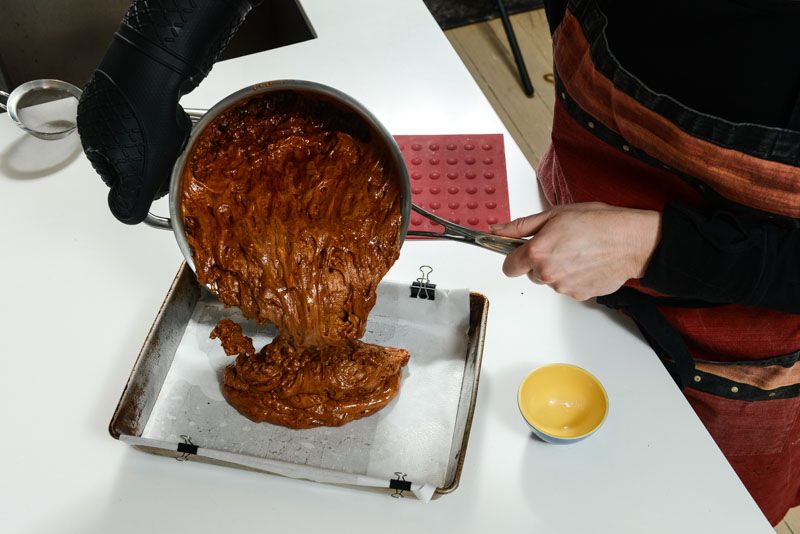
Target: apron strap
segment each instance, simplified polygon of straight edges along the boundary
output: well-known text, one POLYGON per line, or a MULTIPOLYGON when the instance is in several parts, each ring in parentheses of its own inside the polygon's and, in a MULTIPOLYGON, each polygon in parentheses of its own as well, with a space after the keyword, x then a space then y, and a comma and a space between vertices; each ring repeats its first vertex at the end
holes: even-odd
POLYGON ((706 308, 719 307, 724 304, 710 302, 697 299, 680 297, 666 296, 655 296, 646 294, 629 287, 623 286, 614 293, 597 298, 597 302, 616 309, 621 306, 626 307, 635 304, 643 304, 647 303, 660 306, 671 307, 706 308))
POLYGON ((679 387, 683 389, 687 386, 696 374, 694 360, 682 336, 666 319, 648 296, 629 288, 622 288, 613 294, 597 298, 597 302, 614 309, 620 309, 632 317, 649 343, 662 360, 674 362, 674 368, 666 367, 679 387))

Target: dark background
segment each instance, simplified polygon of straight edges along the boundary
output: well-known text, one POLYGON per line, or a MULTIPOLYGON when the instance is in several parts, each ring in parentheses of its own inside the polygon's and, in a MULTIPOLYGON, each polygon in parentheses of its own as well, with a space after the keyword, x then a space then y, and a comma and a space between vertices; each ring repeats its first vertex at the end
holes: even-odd
MULTIPOLYGON (((82 87, 102 57, 131 0, 2 0, 2 13, 0 17, 0 89, 6 89, 34 79, 45 78, 61 79, 82 87)), ((296 0, 267 0, 252 11, 224 53, 223 60, 314 38, 316 34, 296 0)), ((445 29, 497 17, 496 0, 423 0, 441 27, 445 29)), ((541 7, 542 0, 505 0, 509 13, 515 13, 541 7)))
MULTIPOLYGON (((131 0, 2 0, 2 12, 0 16, 0 86, 13 87, 30 80, 42 78, 61 79, 82 87, 102 58, 110 41, 129 5, 131 0)), ((251 12, 223 55, 223 60, 314 38, 315 34, 295 0, 267 0, 251 12)))

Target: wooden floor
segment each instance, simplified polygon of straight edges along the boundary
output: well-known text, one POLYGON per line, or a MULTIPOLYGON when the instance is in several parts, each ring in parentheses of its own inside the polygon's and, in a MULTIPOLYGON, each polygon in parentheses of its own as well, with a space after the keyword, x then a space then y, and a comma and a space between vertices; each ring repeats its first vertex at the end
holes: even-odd
POLYGON ((553 84, 544 78, 552 76, 552 46, 548 26, 542 9, 512 16, 512 21, 536 94, 530 99, 523 92, 503 28, 499 19, 452 29, 445 32, 451 43, 529 161, 536 166, 549 144, 554 104, 553 84))
MULTIPOLYGON (((552 74, 552 53, 550 33, 543 9, 512 16, 512 21, 535 91, 534 97, 529 98, 523 93, 516 69, 501 22, 495 20, 448 30, 445 34, 531 164, 536 167, 549 144, 554 102, 553 83, 547 80, 552 74)), ((789 512, 784 520, 776 529, 777 534, 800 534, 800 507, 789 512)))

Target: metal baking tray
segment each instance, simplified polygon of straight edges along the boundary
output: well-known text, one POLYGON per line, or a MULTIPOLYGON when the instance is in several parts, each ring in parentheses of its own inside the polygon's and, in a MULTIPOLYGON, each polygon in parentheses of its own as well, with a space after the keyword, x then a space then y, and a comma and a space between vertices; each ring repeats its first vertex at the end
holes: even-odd
MULTIPOLYGON (((195 307, 203 291, 191 269, 184 263, 180 268, 145 340, 109 425, 109 431, 112 437, 130 442, 126 437, 141 437, 171 366, 176 352, 195 307)), ((488 299, 482 294, 470 292, 470 313, 467 349, 464 361, 465 366, 445 483, 434 491, 436 495, 450 493, 458 487, 465 459, 477 395, 488 311, 488 299)), ((154 454, 251 470, 262 471, 248 466, 192 454, 191 445, 184 444, 161 447, 133 444, 135 448, 154 454)))

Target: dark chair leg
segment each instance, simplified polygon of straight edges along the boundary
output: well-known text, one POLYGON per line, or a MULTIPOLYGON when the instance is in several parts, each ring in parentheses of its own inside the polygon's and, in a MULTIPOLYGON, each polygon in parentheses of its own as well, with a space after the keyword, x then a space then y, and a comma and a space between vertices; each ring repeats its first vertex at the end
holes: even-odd
POLYGON ((503 26, 511 48, 525 94, 530 97, 534 95, 534 88, 531 82, 515 35, 514 30, 503 0, 496 0, 503 26))

